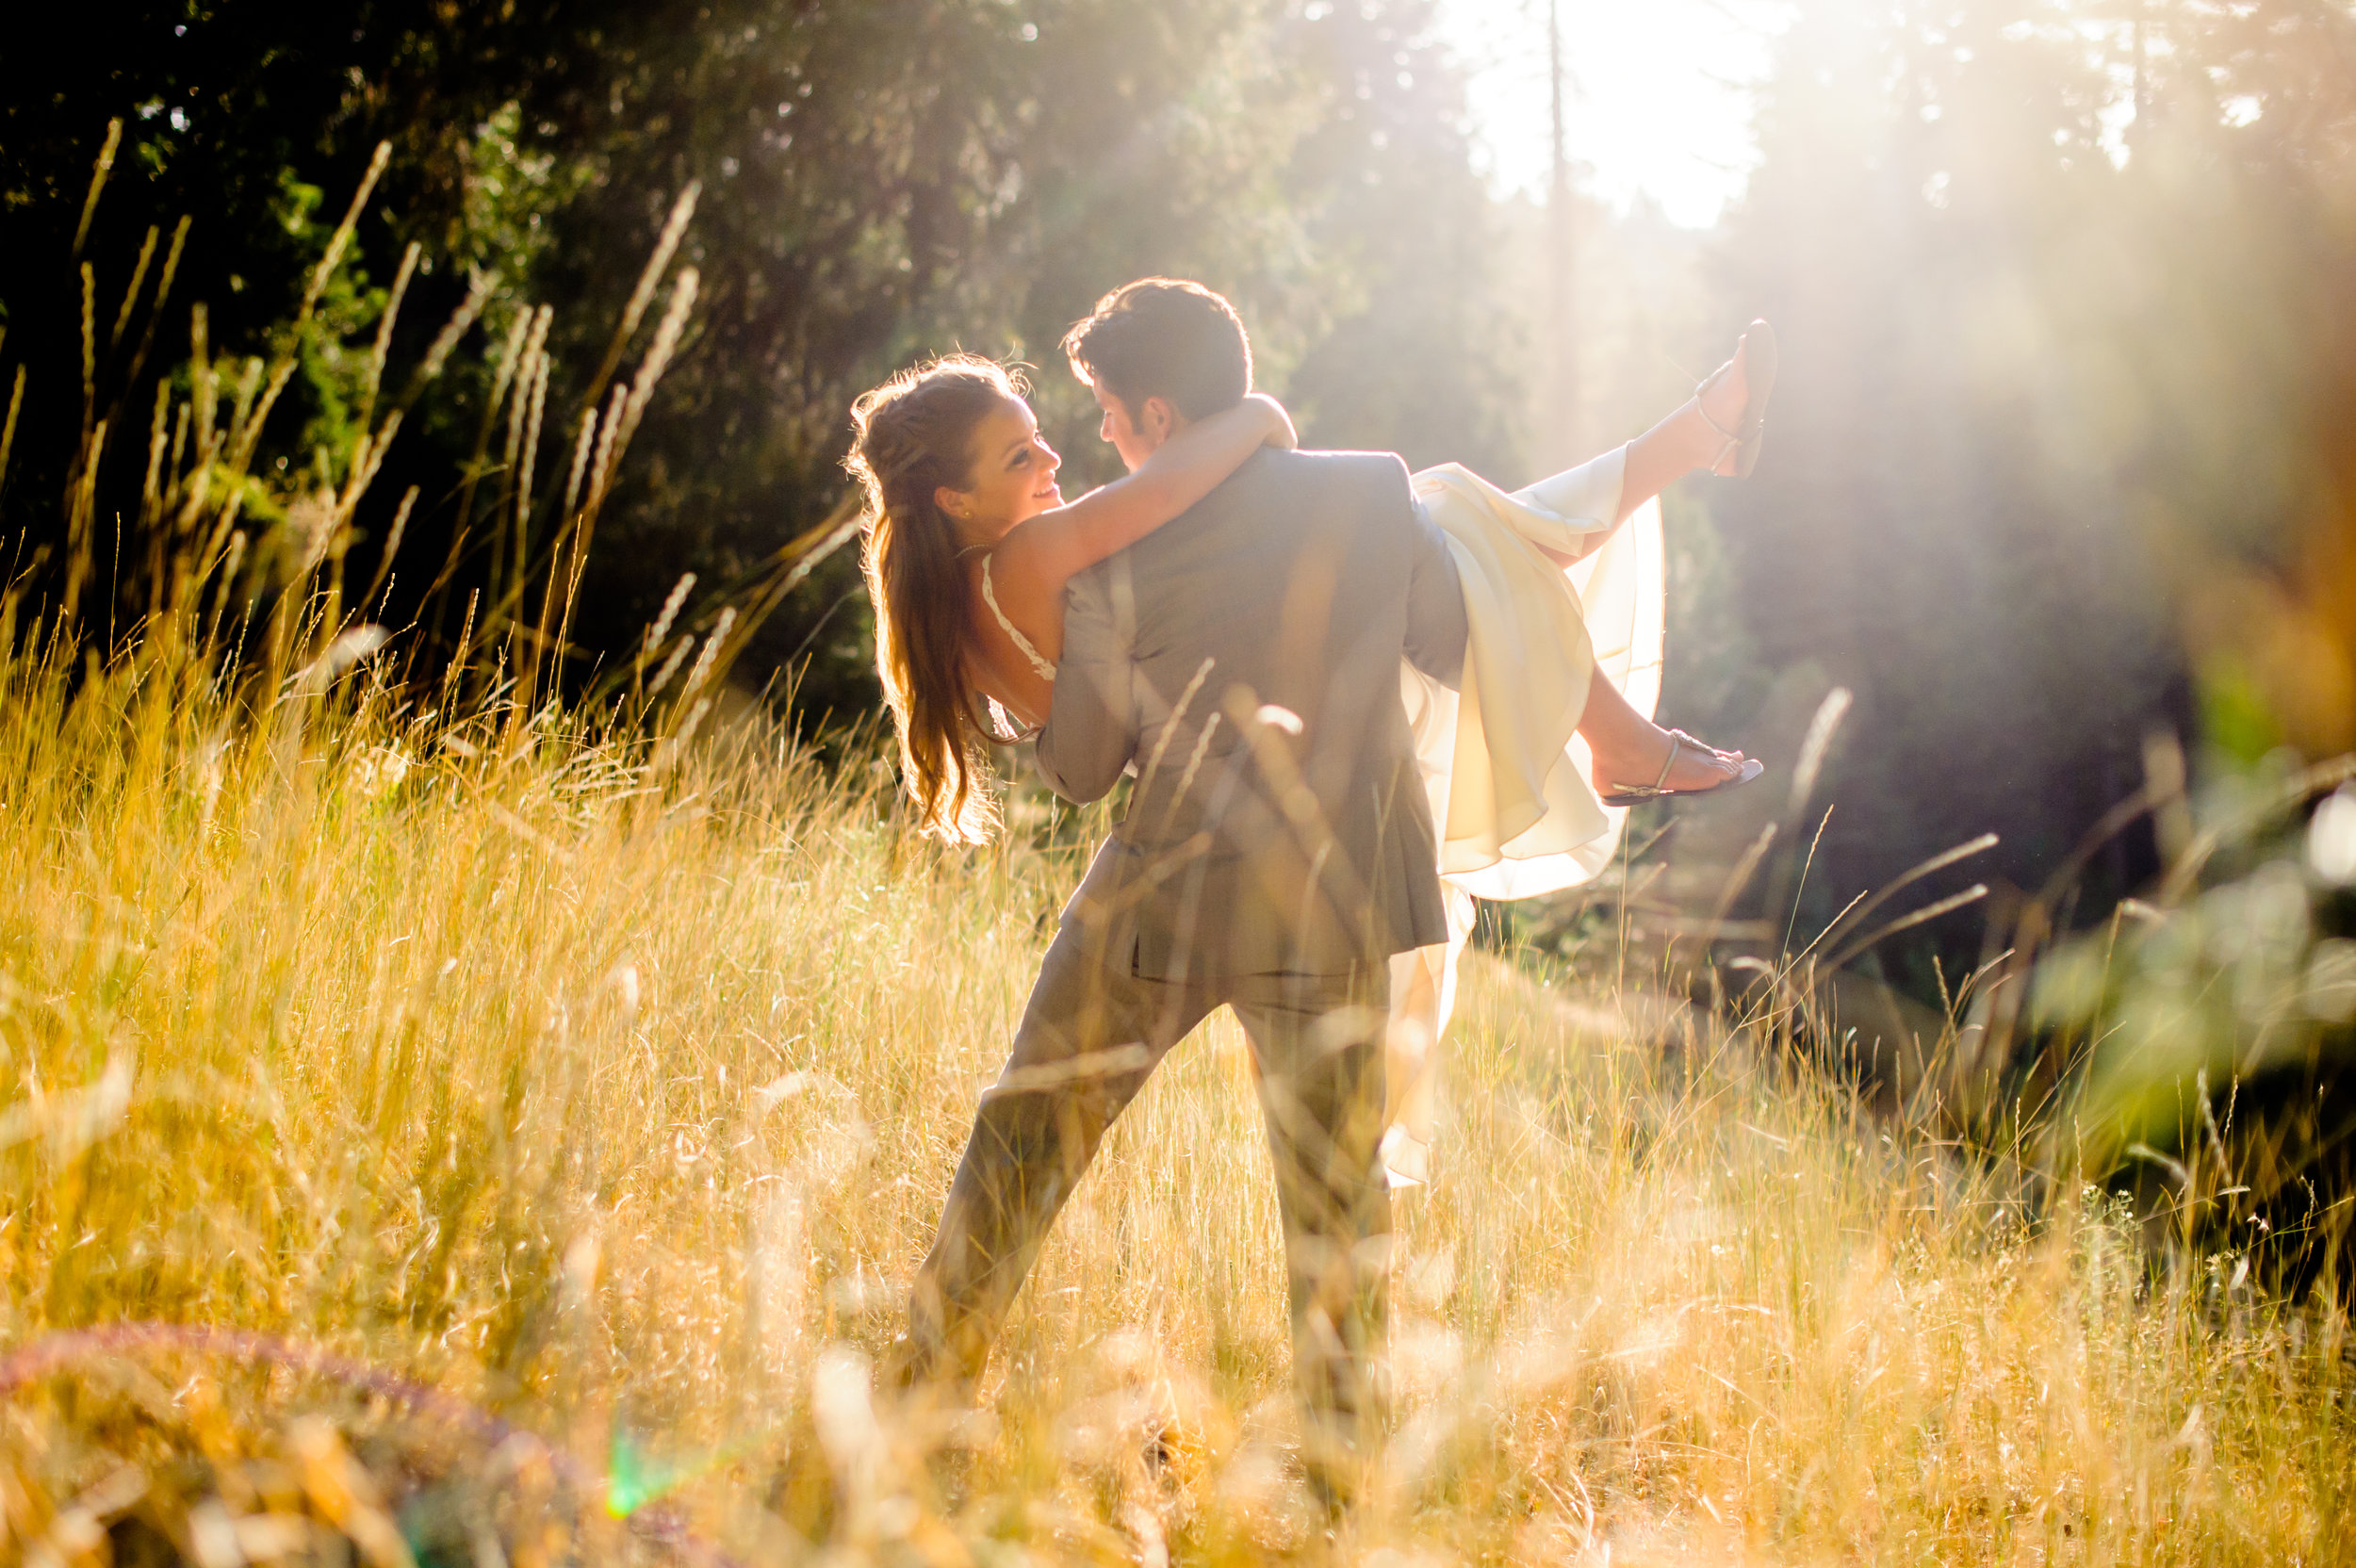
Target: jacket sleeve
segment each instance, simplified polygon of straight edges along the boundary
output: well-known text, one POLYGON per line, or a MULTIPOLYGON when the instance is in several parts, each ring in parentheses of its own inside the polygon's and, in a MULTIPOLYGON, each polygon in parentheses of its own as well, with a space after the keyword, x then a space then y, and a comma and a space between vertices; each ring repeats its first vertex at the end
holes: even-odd
POLYGON ((1076 804, 1092 802, 1108 792, 1136 755, 1138 729, 1129 617, 1121 612, 1118 577, 1128 563, 1117 558, 1072 577, 1066 593, 1064 637, 1048 721, 1036 742, 1036 760, 1042 777, 1058 795, 1076 804))
POLYGON ((1407 624, 1404 651, 1409 663, 1451 690, 1460 689, 1468 635, 1466 609, 1456 563, 1444 534, 1408 487, 1403 502, 1410 531, 1407 624))

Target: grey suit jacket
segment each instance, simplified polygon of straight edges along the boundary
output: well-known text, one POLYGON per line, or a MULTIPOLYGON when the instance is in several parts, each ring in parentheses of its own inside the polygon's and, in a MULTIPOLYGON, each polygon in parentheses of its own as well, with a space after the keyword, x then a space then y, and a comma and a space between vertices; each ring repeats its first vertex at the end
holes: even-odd
POLYGON ((1126 812, 1063 916, 1105 943, 1105 960, 1147 976, 1179 979, 1282 972, 1332 973, 1446 939, 1433 825, 1413 757, 1400 693, 1401 657, 1452 687, 1459 680, 1467 633, 1457 572, 1442 536, 1413 498, 1405 466, 1396 455, 1260 451, 1187 514, 1071 580, 1053 707, 1036 754, 1051 788, 1076 803, 1101 798, 1126 770, 1137 776, 1126 812))

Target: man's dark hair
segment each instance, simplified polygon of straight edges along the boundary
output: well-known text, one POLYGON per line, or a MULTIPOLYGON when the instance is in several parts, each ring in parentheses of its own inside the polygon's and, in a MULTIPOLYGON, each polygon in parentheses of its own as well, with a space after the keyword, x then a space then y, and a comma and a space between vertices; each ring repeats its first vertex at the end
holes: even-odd
POLYGON ((1239 403, 1251 389, 1252 368, 1249 343, 1239 318, 1228 300, 1197 283, 1165 278, 1150 278, 1129 283, 1104 296, 1088 317, 1073 325, 1061 343, 1077 375, 1117 396, 1134 420, 1146 400, 1159 395, 1188 421, 1203 418, 1239 403))

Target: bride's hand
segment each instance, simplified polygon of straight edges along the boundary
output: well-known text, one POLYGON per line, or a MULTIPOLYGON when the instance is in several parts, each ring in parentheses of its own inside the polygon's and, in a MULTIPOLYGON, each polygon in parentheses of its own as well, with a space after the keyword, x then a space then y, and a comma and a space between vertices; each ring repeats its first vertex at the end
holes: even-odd
POLYGON ((1270 396, 1256 392, 1248 395, 1246 400, 1258 408, 1266 419, 1268 428, 1263 444, 1282 450, 1297 449, 1299 444, 1298 433, 1288 415, 1281 403, 1270 396))

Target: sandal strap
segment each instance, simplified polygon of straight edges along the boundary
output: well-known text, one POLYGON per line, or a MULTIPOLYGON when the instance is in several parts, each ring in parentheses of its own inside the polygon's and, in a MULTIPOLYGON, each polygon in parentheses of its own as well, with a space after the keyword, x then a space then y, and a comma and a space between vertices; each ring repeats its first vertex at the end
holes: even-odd
POLYGON ((1763 430, 1764 415, 1750 415, 1751 400, 1746 397, 1743 413, 1746 416, 1738 418, 1736 429, 1731 431, 1721 425, 1709 414, 1703 400, 1704 395, 1726 374, 1727 367, 1722 367, 1695 386, 1693 400, 1697 416, 1726 443, 1719 450, 1718 460, 1722 461, 1726 452, 1758 436, 1763 430))
MULTIPOLYGON (((1729 431, 1716 421, 1708 412, 1702 400, 1726 373, 1723 367, 1695 386, 1693 400, 1696 413, 1712 431, 1729 443, 1737 442, 1742 438, 1737 431, 1729 431)), ((1743 422, 1738 418, 1738 427, 1743 422)))
POLYGON ((1681 745, 1690 739, 1681 730, 1670 730, 1671 746, 1658 776, 1650 788, 1650 792, 1657 795, 1665 790, 1666 782, 1677 760, 1681 745))

